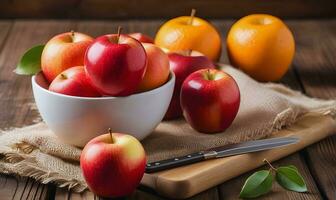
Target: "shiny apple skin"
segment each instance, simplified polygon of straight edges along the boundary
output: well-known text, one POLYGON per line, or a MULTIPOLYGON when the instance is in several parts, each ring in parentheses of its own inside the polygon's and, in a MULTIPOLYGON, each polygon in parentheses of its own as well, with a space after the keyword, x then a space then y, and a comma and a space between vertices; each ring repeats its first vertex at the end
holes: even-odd
POLYGON ((71 67, 78 66, 83 66, 85 53, 88 47, 92 43, 94 39, 86 34, 75 32, 67 32, 55 36, 49 40, 43 50, 41 57, 41 68, 45 77, 50 84, 54 79, 55 77, 65 70, 71 67))
POLYGON ((227 73, 214 69, 208 70, 200 70, 193 73, 187 77, 182 86, 181 93, 181 105, 185 119, 191 126, 193 128, 199 132, 206 133, 216 133, 225 131, 231 124, 235 118, 238 112, 240 103, 240 93, 239 88, 235 80, 227 73), (213 80, 209 80, 205 78, 205 73, 207 73, 209 72, 220 78, 213 80))
POLYGON ((64 71, 55 78, 52 82, 49 87, 49 90, 57 93, 74 96, 85 97, 99 97, 102 95, 92 86, 90 81, 86 75, 85 71, 83 66, 77 66, 75 67, 71 67, 64 71))
POLYGON ((146 162, 146 155, 141 143, 132 136, 119 133, 113 133, 113 143, 112 143, 110 134, 101 135, 91 140, 84 148, 81 154, 80 163, 83 175, 91 191, 100 196, 105 197, 119 197, 126 196, 132 193, 139 184, 144 174, 146 162))
POLYGON ((143 79, 140 84, 138 88, 138 92, 141 92, 148 91, 161 86, 165 83, 166 83, 169 77, 170 70, 169 69, 169 60, 167 54, 160 48, 153 44, 147 43, 143 43, 143 48, 144 46, 147 56, 147 66, 145 74, 143 79))
POLYGON ((121 34, 119 39, 117 42, 117 34, 112 34, 98 37, 87 50, 84 61, 87 74, 94 86, 103 94, 111 96, 126 96, 135 92, 144 76, 146 68, 147 58, 145 50, 140 42, 127 35, 121 34))
POLYGON ((133 33, 127 34, 132 37, 133 37, 133 38, 138 40, 139 42, 146 43, 152 43, 153 45, 154 41, 150 36, 149 36, 142 33, 136 32, 137 33, 133 33))
POLYGON ((168 54, 170 66, 170 69, 175 73, 176 79, 173 96, 171 102, 164 118, 169 120, 171 119, 175 119, 181 117, 182 117, 182 111, 180 105, 180 93, 182 84, 186 77, 197 70, 211 68, 211 69, 216 67, 215 66, 212 61, 205 56, 204 55, 192 56, 184 55, 180 53, 173 52, 168 54))

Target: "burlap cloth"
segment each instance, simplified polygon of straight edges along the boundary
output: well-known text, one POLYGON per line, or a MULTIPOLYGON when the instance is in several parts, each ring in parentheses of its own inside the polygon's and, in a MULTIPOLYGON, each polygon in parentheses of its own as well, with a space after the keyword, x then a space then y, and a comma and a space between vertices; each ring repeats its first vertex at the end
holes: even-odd
MULTIPOLYGON (((224 70, 234 77, 238 84, 241 92, 241 102, 238 114, 232 125, 225 132, 211 135, 198 133, 192 129, 184 120, 166 121, 162 122, 151 135, 142 141, 148 157, 149 161, 167 158, 219 146, 230 143, 235 143, 241 141, 263 138, 286 126, 288 126, 297 120, 297 118, 305 114, 328 115, 336 116, 336 101, 332 100, 327 101, 318 99, 309 98, 280 84, 268 83, 265 84, 256 82, 240 71, 230 67, 224 67, 224 70)), ((34 125, 2 132, 0 138, 0 172, 32 177, 43 183, 53 182, 60 187, 67 187, 78 192, 83 191, 87 186, 82 176, 79 164, 79 160, 81 149, 68 145, 59 141, 47 127, 43 122, 34 125)))

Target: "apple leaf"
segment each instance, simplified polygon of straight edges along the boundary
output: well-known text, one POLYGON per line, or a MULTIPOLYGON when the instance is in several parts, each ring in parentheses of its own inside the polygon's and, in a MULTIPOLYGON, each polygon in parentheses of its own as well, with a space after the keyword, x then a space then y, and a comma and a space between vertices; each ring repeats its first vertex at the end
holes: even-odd
POLYGON ((307 191, 307 187, 305 183, 303 178, 299 172, 291 166, 286 166, 284 167, 279 167, 276 172, 276 181, 285 189, 297 192, 305 192, 307 191))
POLYGON ((273 179, 273 177, 270 170, 263 170, 256 172, 249 177, 246 181, 240 193, 240 198, 255 198, 267 193, 271 190, 273 179))
POLYGON ((38 73, 40 70, 41 72, 41 55, 45 45, 38 45, 34 47, 33 47, 24 53, 24 54, 21 58, 15 70, 13 71, 17 74, 22 75, 32 75, 38 73))
POLYGON ((298 171, 297 167, 293 165, 287 165, 289 166, 285 166, 293 169, 296 171, 298 171))

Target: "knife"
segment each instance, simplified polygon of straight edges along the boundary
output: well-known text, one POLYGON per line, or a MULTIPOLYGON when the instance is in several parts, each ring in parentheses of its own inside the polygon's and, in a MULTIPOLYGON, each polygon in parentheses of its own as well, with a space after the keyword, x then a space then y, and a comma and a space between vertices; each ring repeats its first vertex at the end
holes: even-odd
POLYGON ((186 165, 206 160, 224 157, 254 152, 266 150, 284 146, 297 143, 300 139, 296 137, 282 137, 280 138, 263 139, 261 140, 249 141, 236 144, 231 144, 219 147, 214 148, 199 152, 190 154, 184 156, 172 158, 170 159, 147 163, 146 168, 146 173, 150 173, 164 170, 186 165))

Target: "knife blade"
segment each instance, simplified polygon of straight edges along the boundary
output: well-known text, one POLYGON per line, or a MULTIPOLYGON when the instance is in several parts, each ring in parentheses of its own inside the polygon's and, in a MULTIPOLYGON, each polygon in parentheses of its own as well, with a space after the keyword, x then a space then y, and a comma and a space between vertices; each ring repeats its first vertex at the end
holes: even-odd
POLYGON ((274 138, 243 142, 242 143, 232 144, 227 145, 210 149, 203 151, 169 159, 148 163, 147 162, 146 169, 146 173, 151 173, 173 168, 190 164, 206 160, 224 157, 242 154, 260 151, 271 149, 288 145, 297 143, 300 139, 296 137, 282 137, 280 138, 274 138))

